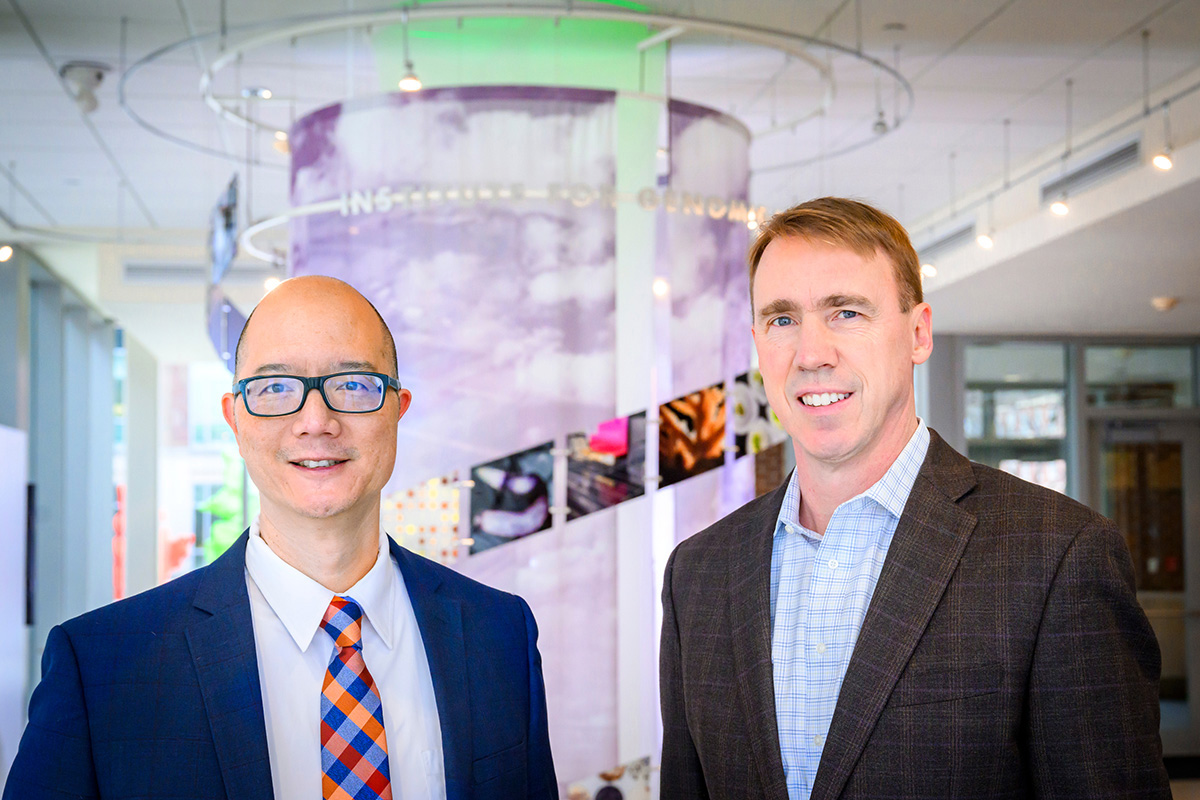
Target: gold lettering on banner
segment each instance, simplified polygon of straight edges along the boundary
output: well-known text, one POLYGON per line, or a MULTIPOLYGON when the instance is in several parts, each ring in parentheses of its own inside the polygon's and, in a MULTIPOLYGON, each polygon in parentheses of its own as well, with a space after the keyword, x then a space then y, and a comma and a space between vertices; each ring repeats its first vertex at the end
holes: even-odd
POLYGON ((708 196, 706 203, 706 208, 708 216, 712 219, 720 219, 726 216, 728 205, 723 198, 716 196, 708 196))
POLYGON ((570 191, 570 199, 573 205, 580 208, 585 207, 591 204, 596 200, 598 193, 595 189, 585 184, 572 184, 570 191))
POLYGON ((362 213, 371 213, 374 209, 374 199, 371 193, 355 190, 350 193, 349 206, 351 214, 356 215, 362 213))
POLYGON ((683 214, 688 215, 705 216, 705 205, 704 198, 700 195, 694 195, 687 192, 683 192, 682 197, 683 214))
MULTIPOLYGON (((662 211, 742 224, 761 223, 770 215, 764 206, 750 206, 741 199, 670 189, 661 190, 647 186, 634 193, 619 194, 615 186, 580 183, 552 183, 547 185, 544 195, 551 202, 567 201, 576 207, 583 208, 597 203, 603 207, 614 208, 621 202, 634 203, 644 211, 662 211)), ((353 190, 341 193, 337 200, 339 213, 342 217, 374 213, 387 213, 396 208, 427 208, 440 203, 477 203, 499 201, 523 201, 531 198, 524 184, 479 183, 437 187, 415 186, 394 190, 389 186, 381 186, 371 190, 353 190)), ((540 192, 534 192, 534 197, 542 196, 540 192)))
POLYGON ((393 209, 393 197, 390 187, 385 186, 376 190, 374 198, 375 209, 381 213, 386 213, 393 209))

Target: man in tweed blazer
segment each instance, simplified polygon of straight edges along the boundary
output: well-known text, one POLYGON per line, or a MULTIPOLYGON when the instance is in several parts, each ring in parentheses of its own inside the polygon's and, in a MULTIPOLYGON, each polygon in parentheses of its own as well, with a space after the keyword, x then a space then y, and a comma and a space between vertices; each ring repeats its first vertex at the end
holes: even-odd
POLYGON ((679 545, 665 567, 660 680, 664 729, 661 790, 663 800, 746 798, 1170 797, 1158 733, 1159 652, 1152 630, 1137 603, 1128 548, 1112 523, 1069 499, 964 459, 916 417, 911 371, 931 354, 931 311, 922 300, 917 257, 898 222, 862 203, 826 197, 783 212, 766 224, 750 256, 754 336, 769 401, 793 440, 797 464, 790 481, 679 545))

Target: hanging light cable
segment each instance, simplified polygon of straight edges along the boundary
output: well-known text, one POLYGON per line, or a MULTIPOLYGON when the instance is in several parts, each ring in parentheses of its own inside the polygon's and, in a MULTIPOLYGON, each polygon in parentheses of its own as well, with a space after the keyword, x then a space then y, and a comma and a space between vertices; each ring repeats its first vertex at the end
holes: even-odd
POLYGON ((415 73, 409 50, 408 8, 404 8, 401 14, 403 52, 406 72, 397 84, 402 92, 416 92, 422 88, 422 82, 415 73))

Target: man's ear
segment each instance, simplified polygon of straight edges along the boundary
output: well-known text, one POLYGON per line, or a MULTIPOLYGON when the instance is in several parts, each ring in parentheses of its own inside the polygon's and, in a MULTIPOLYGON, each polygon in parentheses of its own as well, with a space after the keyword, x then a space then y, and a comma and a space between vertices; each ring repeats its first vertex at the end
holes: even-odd
POLYGON ((225 393, 222 398, 222 409, 223 417, 234 434, 236 439, 238 433, 235 413, 237 401, 237 395, 230 393, 225 393))

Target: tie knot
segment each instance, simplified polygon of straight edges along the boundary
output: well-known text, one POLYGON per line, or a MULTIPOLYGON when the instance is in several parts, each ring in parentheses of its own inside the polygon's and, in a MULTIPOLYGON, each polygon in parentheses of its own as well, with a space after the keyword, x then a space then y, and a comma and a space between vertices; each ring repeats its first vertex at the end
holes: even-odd
POLYGON ((336 646, 361 648, 361 631, 362 609, 354 600, 348 597, 334 596, 322 619, 321 626, 334 641, 336 646))

